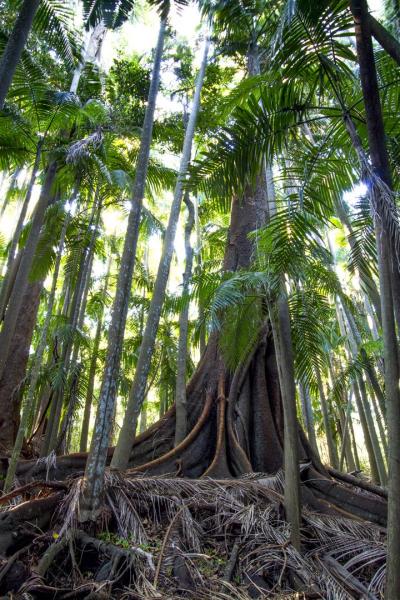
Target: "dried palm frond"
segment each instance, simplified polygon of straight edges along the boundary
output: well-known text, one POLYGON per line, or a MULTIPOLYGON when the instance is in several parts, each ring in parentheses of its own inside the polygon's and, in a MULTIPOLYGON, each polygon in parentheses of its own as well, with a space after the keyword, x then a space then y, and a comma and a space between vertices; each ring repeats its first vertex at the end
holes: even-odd
MULTIPOLYGON (((135 561, 134 576, 122 593, 122 598, 174 598, 184 589, 184 597, 199 600, 247 600, 258 593, 271 598, 301 598, 303 593, 311 592, 317 597, 335 600, 350 600, 361 595, 367 598, 383 598, 384 590, 386 551, 382 528, 336 516, 316 513, 302 509, 302 547, 300 552, 290 544, 290 528, 283 515, 283 475, 280 471, 274 477, 258 474, 233 480, 183 479, 166 476, 152 478, 137 474, 126 477, 112 473, 106 473, 105 484, 104 511, 108 513, 108 526, 136 549, 145 548, 144 553, 156 566, 154 575, 144 557, 135 561), (224 579, 226 571, 230 573, 228 581, 224 579)), ((68 527, 77 527, 79 519, 79 497, 82 480, 75 480, 60 512, 64 523, 60 533, 64 533, 68 527)))

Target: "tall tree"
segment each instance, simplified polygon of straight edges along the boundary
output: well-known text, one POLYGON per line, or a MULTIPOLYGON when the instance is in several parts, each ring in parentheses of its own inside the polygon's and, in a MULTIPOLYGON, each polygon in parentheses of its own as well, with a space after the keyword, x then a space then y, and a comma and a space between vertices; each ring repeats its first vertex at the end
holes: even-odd
POLYGON ((134 183, 132 191, 132 197, 127 229, 108 335, 107 354, 103 380, 98 403, 98 407, 90 452, 86 468, 86 484, 84 505, 89 514, 98 509, 101 496, 102 484, 116 396, 118 374, 133 272, 134 267, 142 204, 145 190, 146 179, 149 161, 155 110, 160 78, 160 70, 163 52, 166 27, 166 19, 161 20, 154 62, 148 100, 146 109, 134 183))
POLYGON ((183 188, 190 160, 197 118, 200 107, 200 98, 208 57, 210 40, 207 38, 198 76, 190 114, 186 128, 179 170, 161 255, 159 266, 142 342, 134 379, 124 419, 112 460, 112 467, 122 469, 127 467, 132 446, 136 431, 137 422, 144 399, 154 346, 166 290, 174 248, 174 243, 183 194, 183 188))
POLYGON ((398 501, 400 493, 400 405, 398 345, 396 335, 393 296, 393 276, 398 272, 397 258, 393 251, 392 236, 387 215, 387 203, 393 202, 392 191, 392 179, 385 139, 385 135, 368 14, 368 8, 366 0, 352 0, 350 5, 355 21, 355 36, 366 115, 371 161, 373 170, 370 181, 373 208, 376 212, 375 226, 379 268, 385 371, 385 388, 387 404, 389 450, 389 477, 388 532, 388 557, 386 598, 393 600, 400 596, 400 505, 398 501))

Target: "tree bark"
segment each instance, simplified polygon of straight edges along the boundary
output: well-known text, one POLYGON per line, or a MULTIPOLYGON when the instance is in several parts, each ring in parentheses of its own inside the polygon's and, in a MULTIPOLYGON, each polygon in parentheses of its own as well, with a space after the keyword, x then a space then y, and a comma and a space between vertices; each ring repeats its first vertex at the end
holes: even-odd
POLYGON ((27 288, 29 276, 37 246, 47 207, 53 198, 52 193, 52 188, 56 172, 57 165, 54 161, 50 165, 45 176, 45 181, 33 216, 30 232, 24 248, 15 282, 11 293, 9 302, 0 336, 0 377, 3 376, 6 363, 15 331, 23 297, 27 288))
POLYGON ((289 307, 285 289, 285 283, 282 277, 281 291, 272 313, 272 325, 277 355, 278 369, 284 416, 284 467, 285 479, 284 498, 286 515, 291 529, 290 539, 295 549, 300 550, 300 527, 301 517, 300 484, 298 426, 296 410, 296 393, 293 350, 289 307))
POLYGON ((0 110, 2 110, 4 105, 5 99, 12 82, 13 77, 30 33, 35 15, 40 4, 40 0, 24 0, 0 61, 0 110))
MULTIPOLYGON (((179 317, 179 333, 177 363, 176 387, 175 394, 176 416, 175 441, 176 446, 186 437, 187 431, 186 383, 188 331, 189 315, 189 302, 186 300, 179 317)), ((194 215, 194 206, 187 191, 184 199, 188 212, 185 230, 185 270, 183 275, 182 294, 183 297, 187 296, 192 274, 193 254, 193 250, 190 239, 195 220, 194 215)))
POLYGON ((41 367, 44 354, 46 348, 48 332, 53 311, 56 289, 64 244, 66 232, 69 221, 69 216, 64 216, 64 224, 62 229, 52 282, 52 286, 48 300, 46 316, 42 328, 39 342, 37 347, 28 390, 22 408, 22 416, 12 453, 3 490, 5 494, 10 490, 15 476, 16 467, 23 443, 35 404, 34 400, 41 367))
POLYGON ((20 394, 19 389, 24 379, 29 356, 29 351, 36 320, 42 286, 42 282, 29 283, 23 297, 15 331, 10 346, 10 351, 5 366, 4 373, 0 381, 0 447, 1 453, 11 453, 19 425, 20 394))

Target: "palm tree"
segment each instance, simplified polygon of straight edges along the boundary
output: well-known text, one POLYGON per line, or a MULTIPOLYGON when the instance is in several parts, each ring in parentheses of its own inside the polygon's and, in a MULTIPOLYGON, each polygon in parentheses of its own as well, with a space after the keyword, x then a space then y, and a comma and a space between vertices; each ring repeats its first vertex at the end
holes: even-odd
POLYGON ((388 155, 385 142, 385 134, 368 17, 368 6, 364 0, 353 0, 350 5, 354 17, 357 52, 366 114, 372 169, 371 178, 371 199, 377 214, 375 225, 380 284, 385 371, 385 386, 387 406, 389 449, 389 493, 388 516, 388 564, 386 598, 391 599, 397 598, 400 593, 400 543, 399 539, 400 509, 398 501, 400 490, 400 405, 398 345, 396 333, 393 298, 398 259, 394 253, 391 231, 387 218, 386 202, 391 202, 392 179, 388 155))
POLYGON ((144 399, 155 341, 165 295, 174 248, 174 243, 183 194, 183 188, 190 160, 197 118, 200 107, 200 96, 207 63, 210 39, 206 39, 202 61, 197 79, 191 110, 186 128, 180 165, 166 232, 156 280, 140 351, 138 362, 127 408, 118 441, 112 460, 112 467, 120 469, 126 469, 136 430, 137 422, 144 399))
POLYGON ((166 19, 164 15, 161 20, 153 67, 152 77, 149 92, 134 182, 127 230, 119 275, 108 335, 107 356, 104 374, 90 453, 86 468, 87 487, 85 493, 89 513, 98 500, 98 489, 102 484, 115 401, 118 374, 132 279, 136 255, 136 250, 142 206, 148 169, 156 103, 160 78, 160 70, 163 52, 166 27, 166 19))

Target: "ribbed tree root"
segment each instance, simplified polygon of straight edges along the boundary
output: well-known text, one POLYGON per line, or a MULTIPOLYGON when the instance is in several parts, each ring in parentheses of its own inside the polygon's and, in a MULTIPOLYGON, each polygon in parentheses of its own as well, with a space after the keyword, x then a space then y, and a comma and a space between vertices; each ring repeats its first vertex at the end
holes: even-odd
POLYGON ((272 477, 260 475, 226 480, 204 478, 195 480, 160 477, 150 478, 137 474, 125 477, 112 473, 106 475, 103 512, 89 533, 79 521, 79 498, 82 486, 80 478, 70 482, 69 492, 40 492, 48 495, 19 504, 1 515, 4 522, 26 528, 25 535, 6 538, 2 532, 2 564, 0 568, 0 594, 12 592, 15 598, 89 598, 162 599, 183 598, 211 600, 265 598, 298 593, 298 598, 381 598, 384 591, 386 553, 383 530, 377 526, 336 515, 317 513, 302 507, 302 548, 299 554, 291 545, 283 504, 283 476, 280 472, 272 477))

